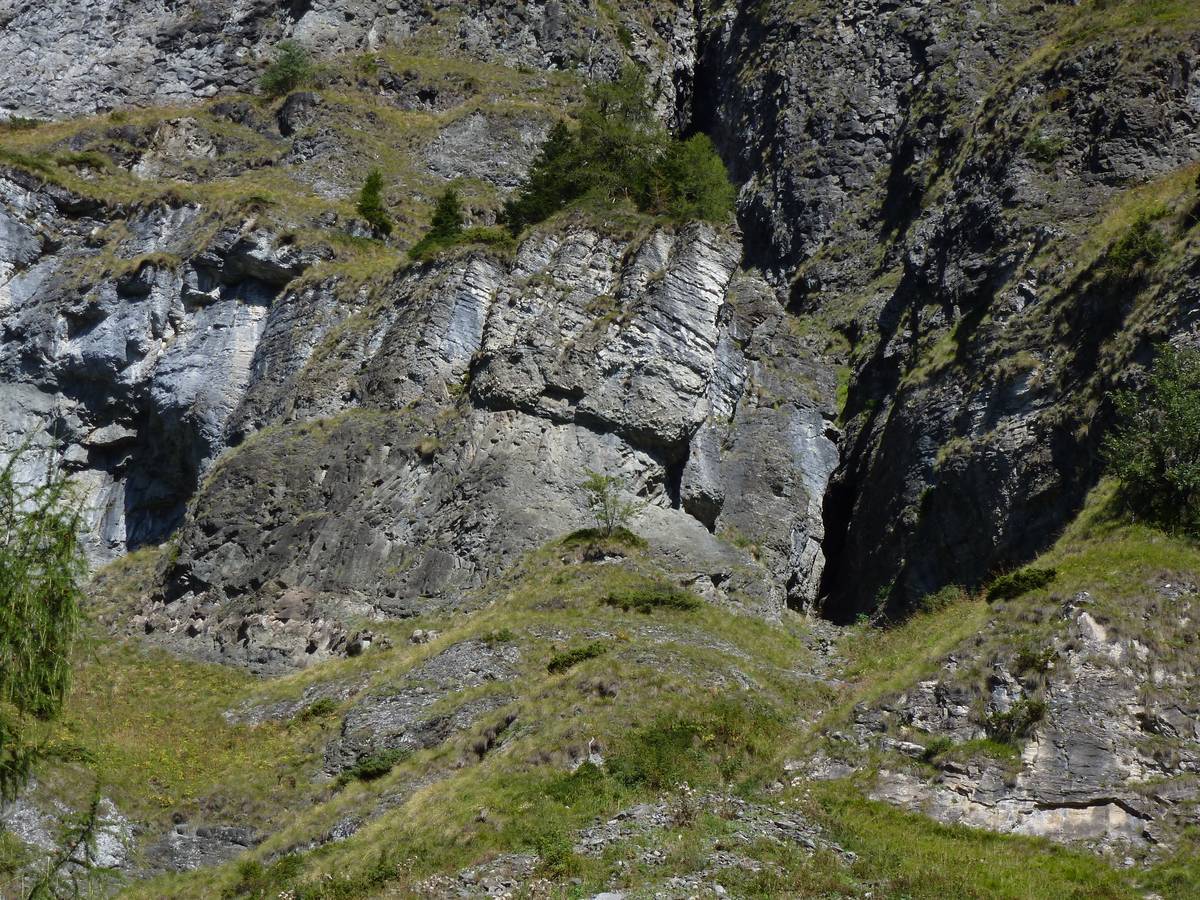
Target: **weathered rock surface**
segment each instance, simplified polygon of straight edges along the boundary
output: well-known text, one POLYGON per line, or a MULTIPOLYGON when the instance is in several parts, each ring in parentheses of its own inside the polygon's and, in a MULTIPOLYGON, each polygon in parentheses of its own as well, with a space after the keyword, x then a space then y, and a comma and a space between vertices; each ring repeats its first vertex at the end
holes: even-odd
MULTIPOLYGON (((1106 618, 1090 595, 1082 593, 1063 603, 1054 637, 1036 654, 1015 652, 1022 640, 1019 628, 1013 628, 1002 657, 996 658, 982 690, 959 653, 949 659, 938 678, 921 683, 880 708, 864 710, 857 717, 858 740, 906 757, 930 758, 925 746, 934 746, 935 778, 911 769, 889 767, 883 770, 872 795, 950 822, 1095 846, 1120 854, 1144 851, 1197 819, 1195 787, 1200 768, 1200 737, 1194 693, 1195 660, 1163 658, 1135 637, 1118 637, 1095 617, 1106 618), (1033 710, 1018 760, 999 759, 982 752, 963 758, 952 753, 953 746, 990 736, 1013 714, 1033 710), (898 730, 922 743, 891 737, 898 730)), ((1177 627, 1191 620, 1194 589, 1169 583, 1157 588, 1156 631, 1167 643, 1177 627)))
POLYGON ((257 434, 222 461, 202 487, 178 537, 179 552, 163 600, 145 613, 145 631, 171 640, 190 631, 192 651, 240 659, 261 669, 314 660, 337 650, 343 635, 328 623, 356 614, 406 615, 453 603, 524 550, 589 522, 579 484, 586 469, 617 473, 651 503, 634 527, 705 593, 767 616, 814 597, 822 563, 819 497, 837 459, 825 410, 812 398, 831 375, 790 342, 779 305, 761 283, 737 270, 737 244, 708 227, 656 232, 632 245, 583 226, 529 237, 511 263, 479 253, 397 275, 379 308, 354 320, 318 368, 292 347, 315 326, 310 317, 334 318, 320 302, 273 306, 252 369, 270 373, 251 387, 233 421, 266 421, 257 410, 290 408, 283 421, 257 434), (741 534, 759 544, 759 562, 726 541, 741 534), (265 618, 293 610, 285 633, 265 618), (279 658, 266 659, 258 644, 280 647, 279 658))
MULTIPOLYGON (((346 0, 276 5, 248 0, 174 4, 153 0, 123 0, 98 6, 65 2, 41 4, 16 3, 0 11, 0 56, 11 63, 0 85, 0 119, 14 115, 56 117, 96 113, 126 106, 182 104, 235 91, 253 90, 277 43, 290 38, 318 55, 370 51, 414 40, 445 42, 447 51, 483 60, 542 69, 565 69, 595 76, 615 74, 623 58, 614 23, 587 3, 553 0, 522 5, 518 14, 507 4, 482 1, 467 4, 402 0, 346 0)), ((688 76, 696 55, 696 23, 690 6, 665 3, 655 11, 651 27, 633 16, 623 27, 630 53, 650 69, 659 90, 664 115, 687 109, 688 76)))

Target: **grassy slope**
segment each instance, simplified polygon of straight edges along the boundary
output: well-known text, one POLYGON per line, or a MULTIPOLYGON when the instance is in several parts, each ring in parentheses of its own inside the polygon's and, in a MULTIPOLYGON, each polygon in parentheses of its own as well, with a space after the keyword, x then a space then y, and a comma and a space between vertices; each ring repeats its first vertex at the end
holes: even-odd
MULTIPOLYGON (((419 880, 513 851, 540 853, 541 873, 557 896, 584 896, 616 883, 637 893, 673 874, 698 871, 740 823, 710 812, 683 818, 661 834, 619 842, 597 859, 572 853, 575 831, 638 801, 653 800, 679 782, 779 807, 821 824, 832 839, 858 856, 854 863, 761 840, 742 850, 765 868, 722 872, 722 884, 737 896, 806 896, 1009 897, 1137 897, 1136 879, 1099 859, 1036 840, 997 836, 937 823, 866 800, 857 781, 792 782, 781 792, 768 790, 786 759, 801 757, 819 744, 815 732, 842 722, 853 703, 893 693, 935 669, 941 656, 979 630, 996 609, 972 599, 884 631, 861 625, 844 632, 844 684, 816 679, 822 668, 805 641, 811 626, 796 617, 777 628, 706 606, 690 611, 624 612, 601 601, 609 592, 660 577, 652 552, 635 552, 622 563, 586 563, 560 544, 532 554, 480 596, 481 609, 466 617, 388 625, 396 646, 268 682, 101 639, 86 653, 62 732, 89 752, 105 793, 137 819, 162 825, 178 810, 192 821, 245 821, 275 833, 251 856, 269 863, 264 873, 228 866, 131 885, 129 896, 272 896, 289 887, 302 896, 404 896, 419 880), (342 788, 314 779, 324 742, 334 737, 344 705, 306 722, 230 726, 219 713, 230 707, 297 697, 311 684, 365 680, 367 693, 385 692, 421 661, 469 637, 513 642, 522 654, 517 681, 484 685, 435 708, 494 691, 516 699, 444 745, 404 758, 388 775, 342 788), (270 868, 270 862, 320 835, 351 813, 371 820, 353 837, 270 868), (605 747, 606 769, 569 777, 566 750, 595 738, 605 747), (468 749, 482 729, 511 710, 518 721, 481 761, 468 749), (596 641, 607 649, 558 675, 546 670, 555 654, 596 641), (405 638, 413 626, 442 630, 431 644, 411 645, 405 638), (587 687, 597 679, 618 685, 617 698, 604 698, 587 687), (642 858, 649 845, 664 849, 664 862, 650 866, 642 858), (695 730, 682 744, 671 729, 681 723, 695 730)), ((1138 574, 1195 567, 1200 552, 1148 529, 1112 523, 1092 506, 1047 556, 1060 570, 1057 592, 1095 584, 1138 586, 1138 574)), ((1194 863, 1183 853, 1150 874, 1161 889, 1195 884, 1194 863)), ((129 578, 109 583, 110 597, 134 584, 129 578)))

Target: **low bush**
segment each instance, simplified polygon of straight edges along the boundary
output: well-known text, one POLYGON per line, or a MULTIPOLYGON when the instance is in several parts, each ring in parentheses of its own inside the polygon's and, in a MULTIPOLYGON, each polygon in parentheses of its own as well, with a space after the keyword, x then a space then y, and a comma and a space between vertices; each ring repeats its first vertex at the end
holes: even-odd
POLYGON ((303 724, 327 717, 337 711, 339 705, 337 701, 328 697, 323 697, 306 706, 293 716, 291 721, 296 724, 303 724))
POLYGON ((428 234, 410 248, 407 255, 416 262, 425 262, 434 258, 440 253, 453 247, 474 245, 493 248, 502 252, 509 250, 514 246, 514 239, 504 228, 484 226, 477 226, 463 229, 450 235, 437 237, 428 234))
POLYGON ((601 656, 609 650, 609 645, 603 641, 595 641, 572 649, 557 653, 550 659, 547 665, 547 671, 552 674, 558 674, 566 671, 583 661, 601 656))
POLYGON ((1167 240, 1153 223, 1165 214, 1165 210, 1152 210, 1140 214, 1123 234, 1107 250, 1103 265, 1104 273, 1110 280, 1121 282, 1131 280, 1142 267, 1151 265, 1161 257, 1168 247, 1167 240))
POLYGON ((983 725, 989 738, 1002 744, 1015 745, 1032 731, 1036 724, 1044 718, 1046 710, 1045 702, 1036 698, 1029 698, 1016 702, 1007 712, 990 714, 983 725))
POLYGON ((560 774, 548 783, 545 790, 546 796, 569 807, 574 807, 586 803, 594 803, 599 798, 616 796, 616 785, 606 772, 591 762, 585 762, 573 771, 560 774))
POLYGON ((358 760, 355 765, 339 774, 336 782, 338 786, 344 786, 355 780, 362 781, 372 781, 387 775, 397 763, 404 759, 408 755, 408 751, 399 749, 393 749, 373 753, 358 760))
POLYGON ((565 829, 553 823, 544 823, 531 840, 532 849, 538 854, 538 871, 550 876, 559 877, 571 875, 578 871, 580 866, 580 859, 574 852, 572 840, 565 829))
POLYGON ((501 644, 510 643, 516 640, 516 634, 510 629, 505 627, 500 629, 487 632, 480 636, 480 640, 491 648, 501 644))
POLYGON ((578 529, 562 539, 563 546, 567 548, 612 545, 629 549, 645 549, 648 545, 646 541, 627 528, 618 526, 608 533, 602 527, 578 529))
POLYGON ((653 582, 636 586, 613 589, 604 598, 604 603, 608 605, 618 607, 625 611, 635 610, 644 613, 649 613, 657 609, 663 609, 687 611, 699 608, 703 602, 693 594, 674 585, 653 582))
POLYGON ((275 57, 261 78, 260 84, 264 93, 271 97, 282 96, 299 88, 313 84, 317 76, 317 69, 306 50, 294 41, 286 40, 279 43, 275 49, 275 57))
POLYGON ((298 879, 303 871, 303 859, 297 854, 288 854, 266 867, 259 860, 247 859, 239 863, 237 869, 238 881, 224 890, 221 895, 228 900, 235 898, 253 898, 257 900, 282 896, 284 891, 298 879))
POLYGON ((40 119, 20 116, 13 116, 0 122, 0 132, 5 131, 11 132, 32 130, 44 123, 40 119))
POLYGON ((685 781, 702 767, 703 757, 698 745, 702 729, 698 723, 676 718, 661 718, 651 725, 631 732, 622 745, 607 761, 606 768, 611 776, 626 787, 659 790, 667 789, 685 781))
POLYGON ((959 585, 947 585, 935 592, 924 596, 917 604, 916 608, 921 612, 934 613, 945 609, 966 599, 968 593, 959 585))
POLYGON ((1109 468, 1119 480, 1122 498, 1133 510, 1161 527, 1200 536, 1200 350, 1176 350, 1168 346, 1158 354, 1145 389, 1140 392, 1127 390, 1116 394, 1115 403, 1118 422, 1104 444, 1104 452, 1109 468))
POLYGON ((988 586, 986 597, 989 602, 1007 599, 1012 599, 1041 588, 1052 582, 1058 573, 1052 568, 1025 567, 997 577, 988 586))

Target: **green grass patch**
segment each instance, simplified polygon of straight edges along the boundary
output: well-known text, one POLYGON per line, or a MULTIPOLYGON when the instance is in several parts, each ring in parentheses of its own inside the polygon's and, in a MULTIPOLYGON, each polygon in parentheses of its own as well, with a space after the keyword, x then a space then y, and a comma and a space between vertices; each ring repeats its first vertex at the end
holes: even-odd
POLYGON ((813 796, 813 812, 835 842, 858 855, 850 870, 864 883, 871 884, 877 896, 931 900, 950 898, 1024 898, 1042 900, 1097 900, 1136 897, 1128 877, 1092 854, 1067 850, 1043 840, 1000 835, 967 827, 942 825, 926 817, 865 799, 850 780, 812 784, 807 788, 813 796))
POLYGON ((703 602, 692 593, 676 586, 660 582, 649 582, 643 584, 619 587, 606 594, 603 603, 628 611, 635 611, 647 614, 660 609, 666 610, 689 611, 699 609, 703 602))
POLYGON ((648 548, 647 541, 625 527, 617 527, 608 532, 604 528, 592 527, 574 531, 562 539, 562 546, 566 548, 600 548, 613 547, 631 550, 644 550, 648 548))

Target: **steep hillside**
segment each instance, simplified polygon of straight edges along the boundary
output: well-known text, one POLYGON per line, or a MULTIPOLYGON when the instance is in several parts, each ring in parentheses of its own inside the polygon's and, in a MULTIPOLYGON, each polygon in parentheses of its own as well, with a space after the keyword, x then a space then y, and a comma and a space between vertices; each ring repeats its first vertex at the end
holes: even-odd
POLYGON ((90 626, 68 712, 49 737, 60 758, 0 819, 0 896, 18 896, 98 790, 97 888, 146 896, 838 896, 1169 897, 1200 890, 1194 863, 1198 766, 1194 545, 1128 519, 1100 463, 1116 387, 1136 386, 1159 344, 1194 345, 1200 268, 1200 11, 1192 0, 684 3, 171 3, 123 2, 15 4, 0 19, 0 385, 0 447, 37 434, 30 475, 52 455, 86 494, 90 626), (515 234, 500 219, 554 123, 577 116, 587 88, 633 64, 646 72, 656 118, 678 135, 710 134, 739 191, 735 218, 684 222, 593 196, 515 234), (631 533, 597 537, 581 485, 589 470, 618 477, 639 502, 631 533), (449 247, 411 256, 445 187, 460 192, 469 229, 449 247), (355 204, 369 170, 380 171, 393 232, 374 231, 355 204), (262 80, 291 40, 312 62, 290 90, 267 91, 262 80), (981 596, 998 575, 1032 563, 1049 581, 990 604, 981 596))

